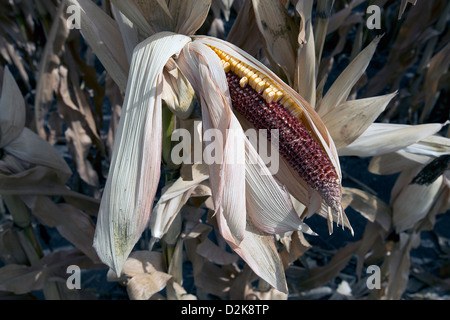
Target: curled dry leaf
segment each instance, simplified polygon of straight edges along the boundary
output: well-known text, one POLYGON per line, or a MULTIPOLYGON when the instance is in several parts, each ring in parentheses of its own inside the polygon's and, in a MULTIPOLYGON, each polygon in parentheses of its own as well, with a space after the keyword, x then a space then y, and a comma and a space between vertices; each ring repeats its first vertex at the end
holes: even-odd
POLYGON ((173 18, 175 22, 175 29, 171 30, 181 34, 192 35, 190 34, 195 34, 198 29, 202 26, 207 17, 209 10, 211 6, 211 0, 177 0, 169 2, 169 9, 173 18))
POLYGON ((189 294, 186 291, 181 285, 174 281, 169 280, 166 287, 167 287, 167 292, 168 300, 197 300, 197 298, 195 295, 189 294))
POLYGON ((151 273, 137 274, 130 279, 127 283, 127 290, 129 297, 133 300, 147 300, 151 298, 154 294, 164 289, 171 276, 165 273, 156 271, 157 272, 151 273))
MULTIPOLYGON (((24 127, 25 123, 25 102, 18 86, 8 69, 5 69, 2 87, 2 93, 0 101, 0 146, 5 151, 21 161, 49 168, 53 175, 59 180, 58 184, 65 183, 71 174, 71 170, 60 154, 51 145, 29 129, 24 127)), ((18 171, 24 171, 24 167, 18 171)))
POLYGON ((172 277, 172 275, 166 273, 163 256, 161 252, 147 251, 135 251, 130 254, 123 267, 121 276, 119 278, 112 269, 109 270, 107 275, 108 281, 118 281, 126 285, 130 299, 137 300, 148 300, 155 294, 165 288, 166 284, 172 277))

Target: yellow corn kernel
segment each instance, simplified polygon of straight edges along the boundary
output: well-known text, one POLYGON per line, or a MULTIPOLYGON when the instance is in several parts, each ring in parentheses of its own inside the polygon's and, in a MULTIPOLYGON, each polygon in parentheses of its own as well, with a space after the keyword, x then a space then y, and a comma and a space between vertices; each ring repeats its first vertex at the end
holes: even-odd
POLYGON ((239 83, 242 88, 244 88, 248 83, 248 79, 247 77, 243 77, 241 78, 239 83))

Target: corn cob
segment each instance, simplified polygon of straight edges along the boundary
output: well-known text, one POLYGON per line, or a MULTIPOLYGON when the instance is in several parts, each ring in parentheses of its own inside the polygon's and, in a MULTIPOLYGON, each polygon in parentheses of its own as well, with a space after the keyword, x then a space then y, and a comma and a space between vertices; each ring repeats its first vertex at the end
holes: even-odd
POLYGON ((302 111, 289 96, 267 76, 242 62, 215 48, 212 48, 220 58, 226 74, 233 109, 239 113, 257 129, 267 129, 267 138, 271 141, 270 130, 274 129, 278 130, 279 146, 279 152, 289 164, 310 187, 319 192, 329 207, 339 212, 341 211, 341 188, 339 178, 331 161, 323 148, 313 135, 302 122, 302 111))

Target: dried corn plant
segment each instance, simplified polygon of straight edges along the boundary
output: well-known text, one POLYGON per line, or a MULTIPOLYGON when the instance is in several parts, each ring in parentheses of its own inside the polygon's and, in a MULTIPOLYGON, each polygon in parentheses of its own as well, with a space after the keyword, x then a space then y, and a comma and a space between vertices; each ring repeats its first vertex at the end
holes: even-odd
MULTIPOLYGON (((442 133, 448 124, 448 111, 445 107, 449 64, 447 24, 450 7, 445 1, 428 1, 300 0, 296 1, 234 0, 101 1, 99 5, 90 0, 38 1, 19 7, 15 1, 5 1, 0 42, 2 90, 0 104, 0 193, 4 204, 0 234, 0 290, 7 295, 23 295, 40 289, 48 299, 81 298, 65 287, 66 267, 75 264, 86 270, 109 267, 105 280, 122 285, 131 299, 283 299, 305 297, 309 291, 332 283, 356 257, 355 275, 342 282, 330 298, 377 299, 402 299, 411 273, 410 252, 420 244, 421 231, 433 229, 437 215, 450 210, 449 165, 450 141, 442 133), (397 175, 389 199, 382 199, 362 182, 352 187, 354 171, 342 172, 341 163, 355 158, 370 159, 366 174, 397 175), (334 233, 348 234, 352 240, 332 253, 325 265, 311 266, 312 240, 334 233), (43 249, 42 229, 54 229, 71 244, 68 250, 43 249), (274 173, 263 155, 260 143, 277 147, 280 163, 274 173), (380 7, 381 31, 368 29, 366 7, 380 7), (381 287, 369 291, 365 267, 379 265, 381 287), (79 13, 79 29, 69 29, 67 7, 79 13), (329 232, 320 233, 308 224, 317 214, 329 232), (266 128, 268 133, 253 140, 245 132, 266 128), (351 223, 359 214, 366 223, 354 230, 351 223)), ((435 284, 449 287, 444 280, 433 278, 435 284)))

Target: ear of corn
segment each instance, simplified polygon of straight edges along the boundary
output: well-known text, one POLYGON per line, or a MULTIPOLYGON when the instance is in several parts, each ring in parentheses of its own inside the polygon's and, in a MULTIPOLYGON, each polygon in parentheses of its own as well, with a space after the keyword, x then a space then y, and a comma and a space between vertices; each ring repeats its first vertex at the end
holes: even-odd
POLYGON ((344 221, 342 209, 340 205, 341 193, 341 180, 339 162, 334 144, 326 128, 320 118, 304 99, 266 68, 245 53, 231 45, 220 41, 202 37, 201 41, 211 47, 220 59, 228 80, 228 87, 234 109, 241 114, 258 129, 275 129, 280 131, 280 152, 289 165, 293 169, 298 180, 303 180, 311 191, 307 194, 300 195, 293 190, 288 190, 302 202, 307 204, 316 203, 312 210, 321 210, 320 200, 316 201, 317 195, 324 199, 326 216, 330 219, 330 208, 336 213, 339 221, 344 221))

